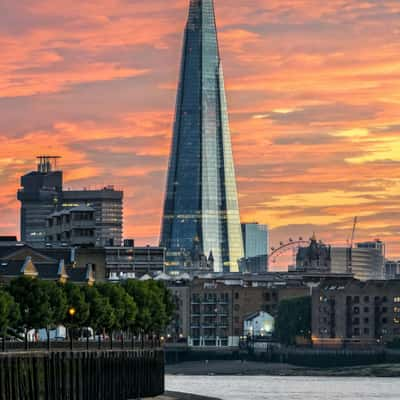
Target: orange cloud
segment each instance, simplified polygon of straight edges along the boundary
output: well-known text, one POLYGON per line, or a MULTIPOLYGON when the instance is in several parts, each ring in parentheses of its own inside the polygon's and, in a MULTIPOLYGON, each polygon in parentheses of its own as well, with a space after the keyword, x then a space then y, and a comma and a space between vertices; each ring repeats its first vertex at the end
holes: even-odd
MULTIPOLYGON (((297 236, 307 237, 313 231, 330 243, 344 243, 351 229, 353 215, 359 215, 358 241, 380 237, 387 242, 389 257, 400 257, 399 233, 400 171, 400 73, 400 31, 398 25, 399 2, 394 0, 371 1, 363 0, 236 0, 232 2, 215 2, 229 105, 242 218, 271 224, 273 244, 297 236)), ((113 184, 125 190, 125 234, 142 243, 157 243, 171 135, 182 35, 188 4, 186 0, 144 2, 136 0, 83 1, 73 7, 61 0, 16 1, 4 0, 8 13, 0 15, 0 141, 0 181, 3 190, 0 196, 0 233, 15 233, 18 229, 18 206, 15 197, 20 175, 32 169, 34 157, 40 153, 60 154, 66 175, 66 186, 90 187, 113 184)))

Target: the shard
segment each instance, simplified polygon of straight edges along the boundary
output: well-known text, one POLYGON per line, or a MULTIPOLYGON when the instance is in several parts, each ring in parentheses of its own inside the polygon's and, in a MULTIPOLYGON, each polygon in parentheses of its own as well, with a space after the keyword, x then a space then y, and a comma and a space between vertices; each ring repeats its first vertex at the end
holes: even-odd
POLYGON ((191 0, 189 14, 184 37, 183 51, 174 125, 173 140, 170 158, 161 235, 161 245, 167 248, 167 265, 177 267, 185 255, 192 253, 194 248, 200 243, 202 253, 207 256, 211 253, 214 259, 214 272, 238 271, 238 259, 243 258, 243 248, 235 174, 222 67, 219 51, 213 0, 191 0))

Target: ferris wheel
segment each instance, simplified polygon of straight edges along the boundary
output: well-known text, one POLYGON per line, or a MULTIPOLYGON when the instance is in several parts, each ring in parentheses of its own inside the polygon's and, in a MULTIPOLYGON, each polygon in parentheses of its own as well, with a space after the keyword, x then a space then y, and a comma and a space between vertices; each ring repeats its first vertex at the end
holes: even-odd
POLYGON ((272 265, 277 265, 278 259, 292 251, 292 261, 295 265, 297 253, 299 248, 303 246, 308 246, 310 243, 310 241, 304 240, 301 236, 297 239, 289 238, 287 242, 281 241, 278 247, 271 247, 271 252, 269 256, 269 263, 272 265))

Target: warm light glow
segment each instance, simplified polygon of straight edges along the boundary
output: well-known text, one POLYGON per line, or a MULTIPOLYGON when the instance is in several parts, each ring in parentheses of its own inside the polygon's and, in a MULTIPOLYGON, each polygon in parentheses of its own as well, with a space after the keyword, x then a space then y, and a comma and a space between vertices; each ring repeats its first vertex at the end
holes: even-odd
MULTIPOLYGON (((254 220, 271 225, 271 246, 292 237, 309 237, 314 230, 324 242, 343 245, 350 234, 354 215, 361 216, 355 237, 361 241, 379 237, 387 243, 387 257, 400 258, 398 206, 400 202, 400 78, 399 1, 319 0, 233 0, 215 2, 228 99, 242 220, 254 220)), ((7 1, 7 11, 0 19, 9 22, 0 34, 2 61, 0 65, 0 151, 0 235, 18 233, 19 205, 15 199, 21 175, 35 169, 34 158, 38 153, 61 154, 67 188, 97 187, 112 183, 125 190, 124 236, 135 238, 138 245, 158 242, 178 75, 183 30, 189 2, 180 0, 141 2, 127 0, 82 2, 76 8, 63 1, 7 1)))

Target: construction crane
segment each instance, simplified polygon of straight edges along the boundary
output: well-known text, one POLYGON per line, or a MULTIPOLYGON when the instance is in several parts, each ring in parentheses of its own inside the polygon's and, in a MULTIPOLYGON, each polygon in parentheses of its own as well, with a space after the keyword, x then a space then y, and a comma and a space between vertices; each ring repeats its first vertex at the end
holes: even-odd
POLYGON ((354 242, 355 234, 357 226, 358 220, 358 216, 354 217, 353 227, 351 237, 350 243, 348 251, 348 256, 347 258, 348 260, 347 270, 350 274, 352 271, 352 251, 354 242))
POLYGON ((354 241, 355 235, 356 230, 358 221, 358 217, 356 216, 355 218, 354 216, 354 220, 352 232, 350 244, 350 248, 353 248, 354 241))

